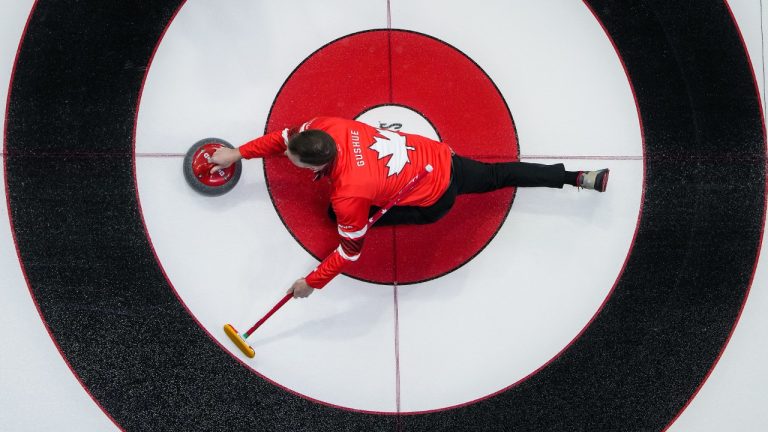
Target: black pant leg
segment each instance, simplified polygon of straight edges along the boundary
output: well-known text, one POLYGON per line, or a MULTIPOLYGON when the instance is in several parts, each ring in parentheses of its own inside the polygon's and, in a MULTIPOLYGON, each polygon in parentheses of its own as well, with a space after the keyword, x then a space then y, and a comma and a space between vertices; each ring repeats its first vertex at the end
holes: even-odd
POLYGON ((457 193, 457 189, 453 181, 446 191, 437 202, 430 206, 426 207, 402 206, 394 206, 381 217, 375 225, 380 226, 411 224, 425 224, 434 223, 445 215, 453 206, 457 193))
POLYGON ((565 179, 565 170, 563 164, 549 165, 521 162, 485 163, 455 155, 453 157, 454 179, 457 184, 459 194, 487 192, 510 186, 563 188, 565 179))
POLYGON ((375 224, 375 226, 388 226, 397 225, 420 224, 430 223, 424 217, 424 215, 420 212, 418 207, 408 206, 394 206, 387 211, 375 224))
MULTIPOLYGON (((454 204, 457 193, 457 189, 454 183, 451 183, 446 191, 437 202, 428 207, 402 206, 395 206, 391 208, 376 222, 375 226, 384 226, 414 224, 427 224, 435 222, 444 216, 454 204)), ((335 222, 337 216, 329 204, 328 211, 329 217, 335 222)), ((372 206, 369 217, 380 209, 372 206)))

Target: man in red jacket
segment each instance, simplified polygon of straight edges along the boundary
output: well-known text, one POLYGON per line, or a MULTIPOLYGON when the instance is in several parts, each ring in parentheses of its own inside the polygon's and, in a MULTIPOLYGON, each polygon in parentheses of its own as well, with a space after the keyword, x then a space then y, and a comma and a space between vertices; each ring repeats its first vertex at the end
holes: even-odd
POLYGON ((250 141, 236 149, 220 148, 212 155, 213 171, 229 166, 242 158, 248 159, 284 153, 295 166, 315 171, 317 179, 327 175, 331 182, 331 206, 328 213, 337 221, 340 245, 304 278, 298 279, 288 291, 301 298, 309 296, 314 290, 322 288, 347 265, 359 258, 367 229, 368 218, 375 209, 385 206, 413 177, 428 165, 432 165, 433 171, 378 221, 378 225, 409 224, 423 224, 437 221, 451 209, 457 195, 486 192, 509 186, 562 188, 564 184, 605 192, 609 173, 608 168, 597 171, 565 171, 563 164, 546 165, 520 162, 483 163, 456 155, 448 145, 422 136, 375 128, 357 121, 328 117, 317 117, 297 127, 276 131, 250 141))

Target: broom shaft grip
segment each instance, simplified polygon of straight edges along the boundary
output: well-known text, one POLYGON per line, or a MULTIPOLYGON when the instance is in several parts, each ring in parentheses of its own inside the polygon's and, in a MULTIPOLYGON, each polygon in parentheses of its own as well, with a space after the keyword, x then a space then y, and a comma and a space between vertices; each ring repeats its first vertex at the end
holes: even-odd
POLYGON ((272 315, 278 310, 293 297, 293 293, 288 293, 263 317, 252 327, 244 334, 244 338, 247 338, 249 336, 258 328, 272 315))

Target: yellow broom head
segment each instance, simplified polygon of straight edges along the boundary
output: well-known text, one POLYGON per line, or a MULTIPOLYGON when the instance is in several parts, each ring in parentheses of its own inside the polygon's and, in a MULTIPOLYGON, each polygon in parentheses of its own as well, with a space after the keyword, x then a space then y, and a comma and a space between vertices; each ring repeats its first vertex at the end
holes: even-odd
POLYGON ((255 352, 246 342, 243 338, 231 324, 225 324, 224 330, 227 335, 232 341, 247 357, 252 358, 255 356, 255 352))

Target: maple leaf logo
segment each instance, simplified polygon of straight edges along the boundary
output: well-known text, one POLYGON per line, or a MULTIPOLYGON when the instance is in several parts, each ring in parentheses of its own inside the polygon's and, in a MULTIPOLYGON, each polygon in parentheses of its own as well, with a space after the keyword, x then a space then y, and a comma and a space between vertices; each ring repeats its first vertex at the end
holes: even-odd
POLYGON ((377 129, 378 134, 374 137, 375 141, 369 148, 376 151, 379 159, 391 156, 386 165, 389 169, 388 176, 399 174, 407 163, 410 163, 408 150, 414 151, 416 148, 407 146, 406 137, 395 132, 384 129, 377 129))

